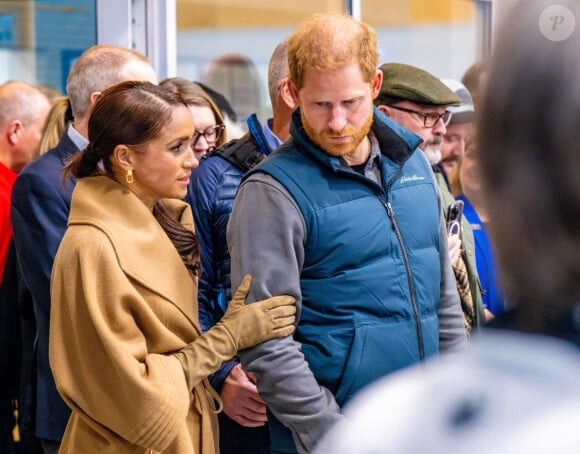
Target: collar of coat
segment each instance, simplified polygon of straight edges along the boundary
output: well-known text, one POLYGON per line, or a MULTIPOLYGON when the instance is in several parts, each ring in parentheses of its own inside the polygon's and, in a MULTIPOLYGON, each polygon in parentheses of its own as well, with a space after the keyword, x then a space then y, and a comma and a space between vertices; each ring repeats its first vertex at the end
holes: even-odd
MULTIPOLYGON (((73 193, 68 225, 90 225, 102 231, 109 239, 115 251, 123 271, 142 285, 176 305, 195 325, 197 321, 193 301, 197 292, 195 279, 185 266, 175 247, 150 210, 128 189, 105 175, 79 179, 73 193)), ((189 230, 194 231, 193 219, 190 207, 186 203, 179 200, 163 199, 163 203, 173 217, 189 230)))

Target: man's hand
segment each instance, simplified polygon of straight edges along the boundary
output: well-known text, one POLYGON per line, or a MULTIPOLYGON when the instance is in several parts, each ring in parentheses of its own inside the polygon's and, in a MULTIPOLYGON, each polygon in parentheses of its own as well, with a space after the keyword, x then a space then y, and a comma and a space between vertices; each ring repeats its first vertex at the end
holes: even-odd
POLYGON ((458 234, 453 234, 448 237, 448 248, 451 264, 456 267, 458 261, 460 257, 462 242, 458 234))
POLYGON ((242 369, 241 365, 237 364, 231 371, 225 380, 221 392, 221 396, 223 403, 223 409, 227 416, 239 424, 246 427, 259 427, 264 425, 267 421, 266 406, 259 394, 256 386, 248 376, 242 369))

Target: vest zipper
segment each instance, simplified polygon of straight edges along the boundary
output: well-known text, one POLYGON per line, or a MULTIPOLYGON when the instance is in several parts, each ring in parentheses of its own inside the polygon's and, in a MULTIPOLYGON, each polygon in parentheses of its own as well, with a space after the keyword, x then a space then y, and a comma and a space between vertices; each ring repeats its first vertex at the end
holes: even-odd
POLYGON ((415 296, 415 291, 412 277, 412 273, 409 259, 402 235, 399 228, 395 215, 390 202, 388 200, 385 204, 384 199, 380 198, 382 203, 386 207, 387 213, 393 224, 394 229, 403 257, 406 272, 412 307, 414 315, 419 350, 420 362, 423 363, 425 359, 422 331, 417 303, 415 296))
POLYGON ((401 232, 393 209, 389 199, 390 189, 402 172, 404 164, 410 157, 409 155, 397 170, 387 183, 385 191, 387 200, 386 201, 378 194, 377 194, 381 202, 385 207, 393 225, 396 237, 403 256, 412 307, 415 321, 419 352, 420 362, 424 363, 425 359, 422 329, 420 321, 419 312, 415 295, 415 290, 412 276, 412 272, 410 262, 401 232))

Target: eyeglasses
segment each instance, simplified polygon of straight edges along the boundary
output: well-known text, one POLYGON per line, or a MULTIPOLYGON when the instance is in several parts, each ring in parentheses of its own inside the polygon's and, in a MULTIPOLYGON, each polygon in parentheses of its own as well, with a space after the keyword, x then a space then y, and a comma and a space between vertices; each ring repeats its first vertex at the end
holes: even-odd
POLYGON ((398 110, 418 115, 423 118, 424 126, 426 128, 433 128, 437 124, 439 120, 442 120, 444 125, 447 125, 451 119, 452 113, 446 110, 443 114, 439 114, 435 112, 427 113, 394 105, 391 105, 390 107, 398 110))
POLYGON ((224 124, 217 124, 219 125, 210 126, 201 131, 196 129, 192 139, 191 144, 192 148, 197 142, 202 135, 204 137, 208 144, 215 144, 220 138, 225 128, 224 124))

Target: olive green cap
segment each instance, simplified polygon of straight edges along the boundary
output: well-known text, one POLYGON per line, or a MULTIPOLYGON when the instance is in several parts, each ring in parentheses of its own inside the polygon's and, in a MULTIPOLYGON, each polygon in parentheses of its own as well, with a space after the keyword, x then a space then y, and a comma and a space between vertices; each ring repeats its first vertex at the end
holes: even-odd
POLYGON ((461 99, 440 80, 426 71, 416 67, 409 65, 397 63, 385 63, 380 68, 383 74, 383 80, 378 97, 374 101, 375 105, 392 105, 401 101, 407 100, 418 104, 436 106, 457 106, 461 104, 461 99))

